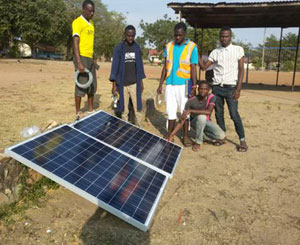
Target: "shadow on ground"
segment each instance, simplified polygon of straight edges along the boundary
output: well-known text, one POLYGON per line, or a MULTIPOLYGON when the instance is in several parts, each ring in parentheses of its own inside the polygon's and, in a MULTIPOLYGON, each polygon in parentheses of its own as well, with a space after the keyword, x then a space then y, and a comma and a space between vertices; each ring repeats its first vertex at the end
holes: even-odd
MULTIPOLYGON (((281 91, 288 92, 292 91, 292 87, 291 86, 281 85, 275 86, 277 85, 264 84, 260 83, 256 84, 252 84, 248 83, 249 84, 244 83, 243 85, 243 89, 252 90, 262 90, 277 91, 281 91)), ((294 92, 300 92, 300 86, 295 86, 294 88, 294 92)))
POLYGON ((165 125, 166 125, 166 119, 163 114, 160 111, 156 110, 154 100, 153 98, 150 98, 146 100, 146 108, 145 117, 146 121, 151 123, 158 131, 159 129, 160 134, 164 136, 168 133, 167 132, 165 125))
POLYGON ((80 238, 85 245, 95 245, 102 244, 117 245, 121 244, 126 245, 146 245, 150 244, 149 232, 144 232, 130 225, 100 208, 98 208, 94 214, 84 225, 81 231, 80 238))
MULTIPOLYGON (((100 107, 100 103, 101 95, 97 94, 95 94, 94 99, 93 107, 95 111, 96 110, 100 107)), ((81 99, 86 101, 84 101, 84 107, 82 109, 83 113, 84 112, 88 111, 88 105, 87 96, 86 96, 81 99)))

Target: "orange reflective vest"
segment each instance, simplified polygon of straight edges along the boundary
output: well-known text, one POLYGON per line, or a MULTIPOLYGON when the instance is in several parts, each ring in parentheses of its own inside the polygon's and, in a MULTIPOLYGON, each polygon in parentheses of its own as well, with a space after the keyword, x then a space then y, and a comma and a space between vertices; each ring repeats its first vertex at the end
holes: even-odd
MULTIPOLYGON (((189 41, 188 42, 185 46, 181 54, 179 62, 179 67, 176 73, 177 76, 181 78, 190 78, 191 76, 191 62, 190 62, 193 49, 196 45, 193 41, 189 41)), ((166 63, 167 77, 169 77, 171 73, 173 64, 173 49, 175 44, 174 41, 167 43, 166 48, 167 52, 166 63)))

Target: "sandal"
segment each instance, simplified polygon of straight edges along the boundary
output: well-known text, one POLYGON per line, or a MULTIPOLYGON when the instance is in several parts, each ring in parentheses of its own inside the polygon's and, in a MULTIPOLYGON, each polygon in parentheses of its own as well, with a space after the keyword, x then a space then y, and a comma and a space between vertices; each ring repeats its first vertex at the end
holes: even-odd
POLYGON ((189 147, 193 145, 193 143, 189 137, 185 137, 187 138, 183 138, 183 144, 185 147, 189 147))
POLYGON ((195 143, 194 145, 193 143, 192 149, 194 152, 198 152, 200 149, 200 145, 195 143))
POLYGON ((213 145, 216 146, 220 146, 226 143, 225 142, 224 140, 215 140, 217 141, 213 142, 213 145))
POLYGON ((83 114, 80 110, 76 115, 75 119, 76 121, 81 119, 83 115, 83 114))
POLYGON ((246 145, 238 145, 237 147, 237 151, 240 152, 247 152, 248 148, 248 146, 246 145))
POLYGON ((95 113, 95 110, 91 110, 93 111, 87 111, 87 114, 90 114, 95 113))

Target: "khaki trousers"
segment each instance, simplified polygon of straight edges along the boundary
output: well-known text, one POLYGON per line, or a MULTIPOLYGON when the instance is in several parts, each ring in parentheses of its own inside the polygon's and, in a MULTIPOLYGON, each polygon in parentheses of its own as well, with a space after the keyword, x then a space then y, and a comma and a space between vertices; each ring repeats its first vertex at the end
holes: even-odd
MULTIPOLYGON (((137 126, 141 126, 142 114, 142 113, 137 111, 137 104, 136 87, 136 83, 131 85, 125 86, 123 87, 124 95, 124 109, 123 116, 126 117, 127 117, 129 112, 128 110, 129 98, 131 98, 135 115, 136 119, 136 122, 137 126)), ((127 118, 126 118, 127 120, 129 119, 127 118)))

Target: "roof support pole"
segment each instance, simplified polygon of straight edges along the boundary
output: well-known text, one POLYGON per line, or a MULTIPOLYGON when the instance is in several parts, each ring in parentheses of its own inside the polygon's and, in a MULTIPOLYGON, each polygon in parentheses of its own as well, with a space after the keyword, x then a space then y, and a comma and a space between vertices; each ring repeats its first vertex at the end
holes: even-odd
MULTIPOLYGON (((205 29, 201 28, 201 40, 200 53, 199 58, 202 59, 203 51, 203 34, 204 30, 205 29)), ((199 82, 201 79, 201 69, 199 65, 199 82)))
POLYGON ((294 68, 293 77, 292 88, 292 92, 294 91, 295 79, 295 77, 297 69, 298 52, 299 47, 299 43, 300 39, 299 41, 300 35, 300 26, 298 29, 297 47, 296 50, 295 59, 294 68))
POLYGON ((198 28, 194 27, 194 41, 197 45, 198 41, 198 34, 197 29, 198 28))
POLYGON ((202 56, 203 48, 203 40, 204 30, 205 29, 201 28, 201 42, 200 53, 202 56))
POLYGON ((279 75, 280 67, 280 61, 281 51, 282 45, 282 41, 283 27, 281 27, 280 41, 280 45, 279 50, 277 64, 277 72, 276 83, 276 87, 278 84, 279 75))

